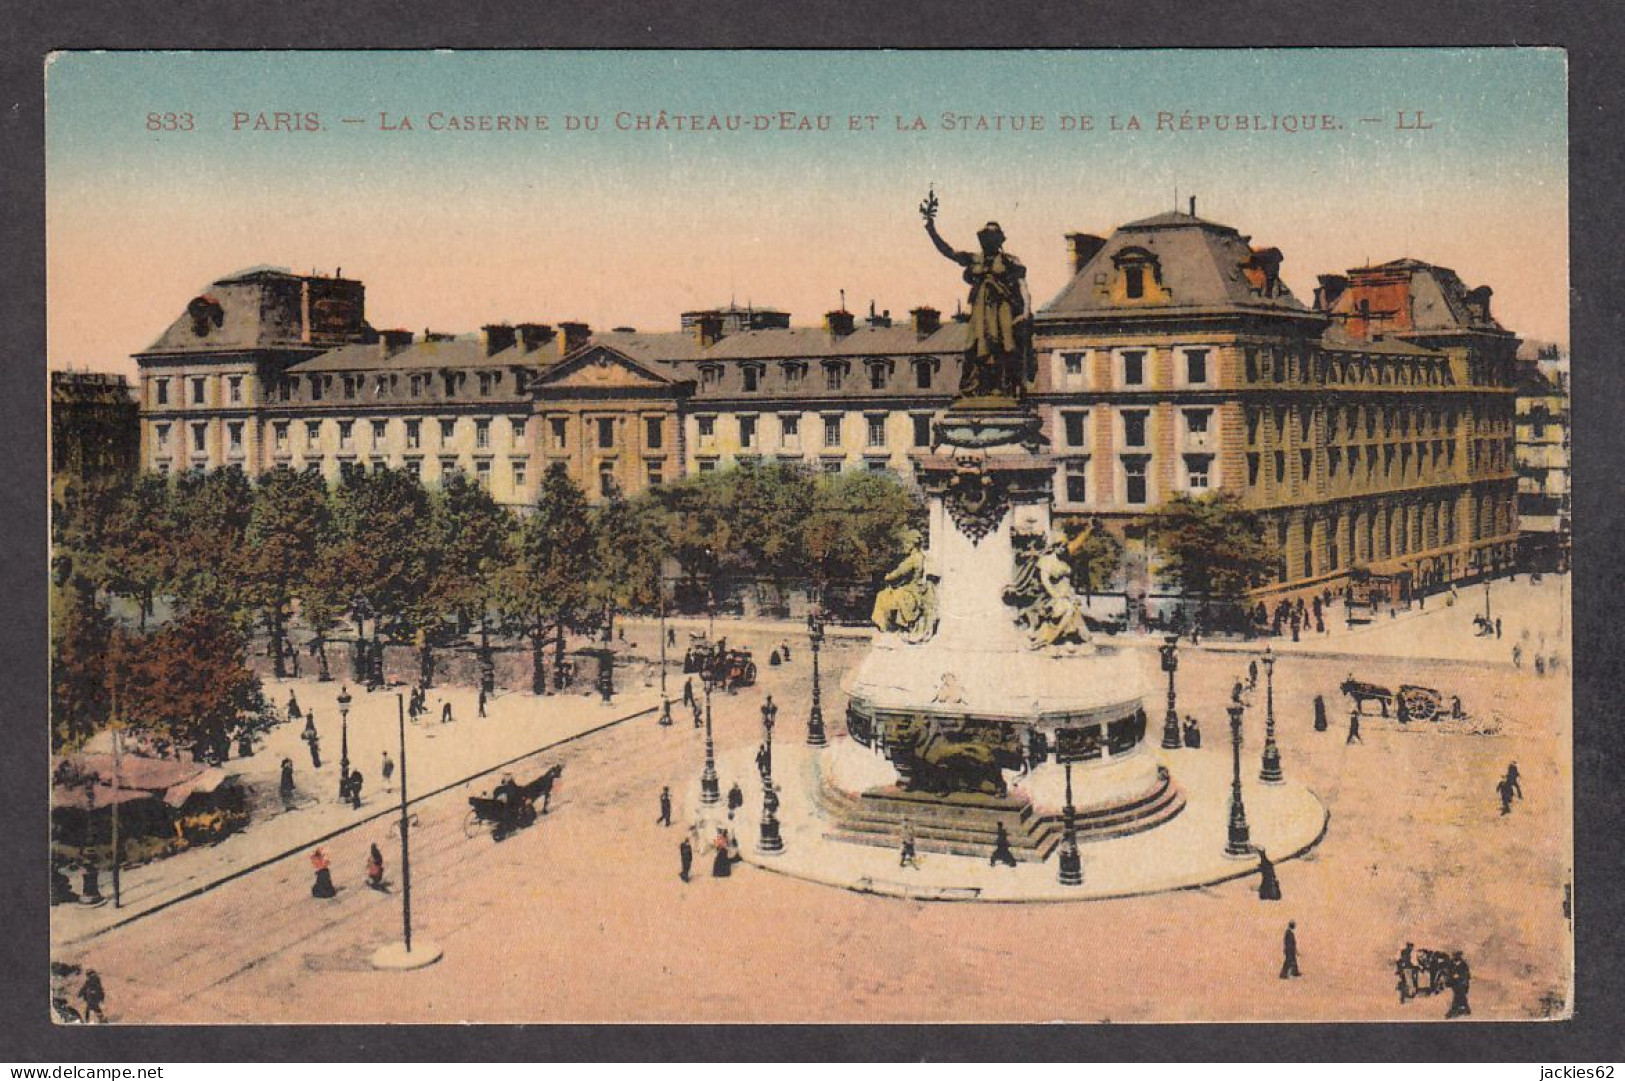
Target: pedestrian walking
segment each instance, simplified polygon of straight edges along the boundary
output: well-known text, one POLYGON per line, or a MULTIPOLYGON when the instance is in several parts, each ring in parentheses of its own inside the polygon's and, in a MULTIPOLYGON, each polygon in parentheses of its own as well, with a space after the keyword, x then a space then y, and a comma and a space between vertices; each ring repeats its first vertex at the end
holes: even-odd
POLYGON ((299 654, 297 650, 291 650, 292 662, 292 673, 295 679, 300 678, 301 672, 301 667, 299 654))
POLYGON ((366 881, 368 887, 380 892, 384 892, 384 863, 382 854, 375 842, 370 845, 369 856, 365 869, 366 881))
POLYGON ((690 877, 693 859, 693 848, 689 838, 685 835, 681 840, 678 847, 680 860, 680 868, 679 877, 685 883, 690 881, 690 877))
POLYGON ((285 809, 290 808, 295 798, 295 791, 294 769, 291 759, 285 757, 281 762, 281 772, 279 786, 279 790, 285 809))
POLYGON ((918 870, 919 864, 916 852, 916 844, 915 833, 911 822, 905 820, 902 827, 901 842, 900 867, 912 867, 918 870))
POLYGON ((669 827, 672 823, 672 799, 669 786, 663 786, 659 795, 660 814, 656 824, 669 827))
POLYGON ((719 826, 713 842, 714 853, 712 871, 712 876, 718 878, 731 876, 731 863, 728 850, 728 839, 726 831, 719 826))
POLYGON ((1295 921, 1290 921, 1283 937, 1283 963, 1279 975, 1280 979, 1296 978, 1302 976, 1298 963, 1298 947, 1295 932, 1295 921))
POLYGON ((453 719, 452 703, 447 699, 443 704, 440 720, 442 724, 447 724, 452 723, 453 719))
POLYGON ((784 662, 788 664, 792 657, 791 648, 787 641, 781 642, 780 651, 784 662))
POLYGON ((315 876, 311 892, 313 897, 321 899, 336 897, 337 890, 332 880, 329 859, 324 849, 319 847, 311 853, 310 860, 315 876))
POLYGON ((676 636, 674 628, 668 627, 666 633, 666 643, 669 649, 676 647, 676 636))
POLYGON ((1515 761, 1509 763, 1505 776, 1511 790, 1520 801, 1523 797, 1520 780, 1521 774, 1515 761))
POLYGON ((1259 859, 1260 883, 1258 889, 1258 895, 1261 900, 1270 901, 1278 901, 1282 899, 1281 889, 1274 863, 1267 856, 1266 852, 1261 847, 1258 851, 1259 859))
POLYGON ((287 709, 287 713, 290 720, 298 720, 302 718, 302 712, 296 696, 296 692, 290 691, 287 709))
POLYGON ((693 728, 698 729, 703 727, 703 719, 701 707, 697 701, 691 703, 693 714, 693 728))
POLYGON ((1183 742, 1186 747, 1192 749, 1199 749, 1201 745, 1201 734, 1198 723, 1195 717, 1191 715, 1186 715, 1183 727, 1183 742))
POLYGON ((1534 669, 1537 676, 1544 676, 1546 672, 1546 664, 1545 659, 1542 655, 1537 653, 1534 659, 1533 664, 1534 669))
POLYGON ((317 769, 321 768, 320 747, 319 739, 312 729, 307 736, 308 746, 312 763, 312 767, 317 769))
POLYGON ((396 767, 387 750, 382 753, 381 773, 385 791, 393 791, 392 778, 396 767))
POLYGON ((1316 695, 1313 702, 1314 710, 1314 730, 1322 732, 1327 731, 1329 726, 1325 701, 1323 696, 1316 695))
POLYGON ((89 970, 77 996, 85 1003, 84 1021, 89 1024, 94 1017, 96 1023, 106 1023, 103 1007, 106 995, 99 973, 95 970, 89 970))
POLYGON ((486 714, 487 692, 483 685, 478 692, 477 707, 477 717, 484 718, 488 715, 486 714))
POLYGON ((1470 968, 1460 951, 1453 954, 1448 964, 1447 986, 1452 993, 1452 1000, 1445 1019, 1450 1019, 1471 1014, 1468 998, 1470 986, 1470 968))
POLYGON ((358 769, 351 772, 348 781, 349 797, 353 809, 359 810, 361 806, 361 797, 363 785, 363 776, 358 769))
POLYGON ((1502 622, 1500 617, 1496 617, 1494 621, 1495 637, 1499 640, 1502 636, 1502 622))
POLYGON ((1512 786, 1508 778, 1503 777, 1496 786, 1496 790, 1501 802, 1500 814, 1504 816, 1510 813, 1513 794, 1512 786))
POLYGON ((729 820, 733 819, 735 813, 743 804, 743 794, 739 785, 736 781, 731 787, 727 795, 727 807, 729 820))
POLYGON ((990 857, 990 866, 1001 863, 1012 868, 1018 865, 1011 849, 1009 836, 1003 823, 999 821, 996 825, 996 834, 993 851, 990 857))
POLYGON ((1512 660, 1515 667, 1521 667, 1521 663, 1523 652, 1521 644, 1515 643, 1511 652, 1512 660))
POLYGON ((696 701, 693 689, 692 677, 685 677, 682 698, 682 702, 685 707, 695 707, 696 701))
POLYGON ((1356 707, 1351 713, 1346 741, 1346 745, 1358 742, 1364 744, 1360 732, 1360 712, 1356 707))
POLYGON ((1249 690, 1256 687, 1258 675, 1258 668, 1256 660, 1250 660, 1248 665, 1247 686, 1249 690))
POLYGON ((755 756, 755 763, 759 774, 764 778, 768 776, 770 768, 767 747, 765 743, 759 745, 759 748, 755 756))

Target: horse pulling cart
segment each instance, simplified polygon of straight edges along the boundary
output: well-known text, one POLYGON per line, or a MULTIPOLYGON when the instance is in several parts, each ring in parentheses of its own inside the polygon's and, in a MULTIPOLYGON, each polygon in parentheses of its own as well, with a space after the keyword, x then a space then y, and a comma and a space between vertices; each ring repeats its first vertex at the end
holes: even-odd
POLYGON ((525 784, 517 784, 510 775, 505 777, 489 796, 469 796, 470 809, 462 823, 465 836, 471 838, 489 827, 494 840, 503 840, 510 834, 534 823, 538 815, 548 813, 552 790, 564 767, 556 764, 539 777, 525 784))
POLYGON ((1426 720, 1435 719, 1440 715, 1444 695, 1437 689, 1415 685, 1400 685, 1396 691, 1384 686, 1355 680, 1351 677, 1341 685, 1342 692, 1353 699, 1356 711, 1365 716, 1365 702, 1372 701, 1379 703, 1382 717, 1389 717, 1391 704, 1404 719, 1426 720))
POLYGON ((691 644, 684 657, 683 672, 691 674, 700 674, 715 686, 730 689, 754 685, 757 677, 757 667, 749 650, 727 648, 725 640, 714 644, 698 638, 691 644))

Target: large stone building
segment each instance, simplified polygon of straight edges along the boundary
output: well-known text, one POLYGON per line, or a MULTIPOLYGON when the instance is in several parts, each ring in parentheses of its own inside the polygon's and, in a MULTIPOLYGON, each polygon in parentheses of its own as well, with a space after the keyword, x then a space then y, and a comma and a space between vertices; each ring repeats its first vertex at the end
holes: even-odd
MULTIPOLYGON (((1058 469, 1056 511, 1097 516, 1132 537, 1135 520, 1175 493, 1229 490, 1265 516, 1282 553, 1281 588, 1316 587, 1360 569, 1420 585, 1510 563, 1518 541, 1512 452, 1515 337, 1493 320, 1488 288, 1468 289, 1452 271, 1409 259, 1326 276, 1307 305, 1280 278, 1281 251, 1256 247, 1235 229, 1178 212, 1121 226, 1108 238, 1071 234, 1073 278, 1036 316, 1040 374, 1033 391, 1058 469)), ((955 397, 967 328, 922 306, 903 320, 833 311, 816 327, 794 327, 784 311, 732 306, 683 313, 676 332, 592 331, 581 323, 490 325, 477 337, 375 330, 366 323, 360 282, 261 270, 217 282, 138 361, 142 370, 142 464, 160 470, 239 464, 252 473, 283 466, 338 476, 348 469, 407 468, 432 485, 453 470, 468 473, 513 507, 531 503, 542 471, 560 462, 595 500, 747 461, 795 462, 824 471, 867 469, 912 479, 912 456, 930 445, 933 417, 955 397)))
POLYGON ((1518 342, 1489 315, 1489 290, 1467 291, 1452 271, 1409 260, 1325 276, 1310 306, 1295 297, 1280 278, 1281 251, 1257 247, 1233 228, 1174 211, 1121 227, 1108 238, 1073 234, 1073 279, 1037 316, 1043 361, 1037 395, 1045 403, 1052 449, 1063 459, 1056 509, 1097 515, 1131 533, 1134 520, 1173 494, 1228 490, 1265 516, 1281 554, 1280 581, 1298 588, 1345 576, 1356 567, 1419 584, 1459 577, 1481 566, 1510 562, 1517 535, 1511 496, 1511 358, 1518 342))
POLYGON ((138 408, 135 391, 125 376, 107 373, 57 370, 51 372, 50 424, 52 478, 101 476, 135 472, 139 464, 140 437, 138 408))
POLYGON ((1567 567, 1571 538, 1570 433, 1568 363, 1554 346, 1540 352, 1539 358, 1518 363, 1516 434, 1517 501, 1522 557, 1527 566, 1547 570, 1567 567))

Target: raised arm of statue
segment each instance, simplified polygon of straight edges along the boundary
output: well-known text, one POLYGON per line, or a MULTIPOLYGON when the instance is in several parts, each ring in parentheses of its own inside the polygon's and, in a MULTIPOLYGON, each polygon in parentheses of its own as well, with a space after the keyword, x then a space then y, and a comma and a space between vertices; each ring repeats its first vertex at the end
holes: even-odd
POLYGON ((937 231, 933 217, 925 217, 925 228, 936 249, 945 257, 963 266, 968 266, 974 257, 969 253, 957 251, 943 239, 937 231))

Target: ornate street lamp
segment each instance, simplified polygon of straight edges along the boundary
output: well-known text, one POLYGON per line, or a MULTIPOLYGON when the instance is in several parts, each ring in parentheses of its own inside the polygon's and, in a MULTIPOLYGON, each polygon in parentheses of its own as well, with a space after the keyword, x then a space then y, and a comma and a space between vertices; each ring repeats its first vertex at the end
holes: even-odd
POLYGON ((779 804, 779 799, 772 777, 772 736, 778 710, 769 694, 761 708, 764 731, 764 758, 762 766, 762 777, 764 792, 763 812, 760 827, 759 853, 769 855, 777 854, 785 850, 776 814, 779 804))
POLYGON ((701 779, 701 803, 708 805, 714 805, 720 801, 720 789, 715 764, 711 701, 712 683, 712 671, 708 668, 702 672, 702 682, 704 697, 705 734, 704 749, 704 766, 701 779))
POLYGON ((347 719, 352 700, 346 686, 341 687, 341 692, 337 699, 337 703, 341 716, 341 749, 339 787, 339 798, 341 802, 348 800, 350 795, 350 774, 348 754, 347 719))
POLYGON ((1063 841, 1059 857, 1058 882, 1066 886, 1082 885, 1083 877, 1076 833, 1076 813, 1073 800, 1072 777, 1072 761, 1069 757, 1064 764, 1066 783, 1066 800, 1064 808, 1064 828, 1063 841))
POLYGON ((1279 750, 1275 736, 1275 718, 1273 706, 1273 669, 1275 661, 1271 648, 1267 645, 1262 659, 1265 668, 1266 678, 1266 735, 1261 764, 1260 781, 1271 784, 1281 784, 1284 779, 1279 750))
POLYGON ((761 709, 765 739, 764 744, 764 760, 762 769, 763 779, 771 783, 772 771, 772 737, 778 709, 769 693, 761 709))
POLYGON ((1229 812, 1228 833, 1225 855, 1232 858, 1250 858, 1252 854, 1250 842, 1250 833, 1243 803, 1240 773, 1240 756, 1243 706, 1239 703, 1232 703, 1228 708, 1232 738, 1233 766, 1232 786, 1229 812))
POLYGON ((824 638, 824 629, 821 606, 816 604, 808 616, 808 629, 812 659, 811 711, 809 716, 807 742, 809 746, 823 747, 827 742, 821 703, 820 654, 821 644, 824 638))
POLYGON ((1182 745, 1180 722, 1176 707, 1175 675, 1178 665, 1177 650, 1178 636, 1171 634, 1165 637, 1165 642, 1159 649, 1161 656, 1161 667, 1168 677, 1167 704, 1161 747, 1168 750, 1179 749, 1182 745))

